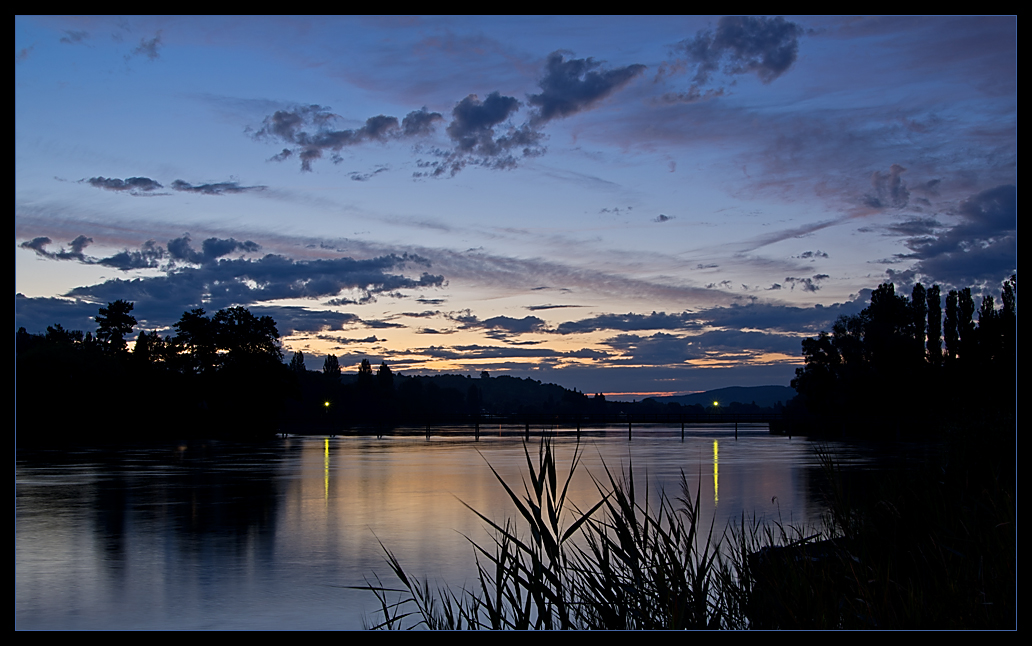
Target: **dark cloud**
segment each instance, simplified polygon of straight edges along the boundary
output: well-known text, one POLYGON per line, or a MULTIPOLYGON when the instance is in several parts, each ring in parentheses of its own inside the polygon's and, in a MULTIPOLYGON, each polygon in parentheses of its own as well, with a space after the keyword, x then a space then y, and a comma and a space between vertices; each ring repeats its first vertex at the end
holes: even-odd
POLYGON ((98 312, 98 307, 95 303, 78 300, 45 297, 31 298, 19 293, 15 297, 15 330, 23 326, 28 333, 37 334, 45 332, 46 328, 59 323, 68 330, 92 331, 97 328, 93 318, 98 312))
POLYGON ((373 343, 386 341, 386 339, 377 338, 376 335, 360 339, 342 338, 330 335, 318 335, 318 338, 345 345, 349 344, 368 343, 373 343))
POLYGON ((71 30, 65 30, 64 32, 66 35, 60 38, 59 42, 67 44, 74 44, 82 41, 89 37, 89 33, 85 31, 71 30))
POLYGON ((819 250, 815 251, 806 251, 802 253, 799 257, 803 259, 829 258, 829 256, 827 253, 819 250))
POLYGON ((239 242, 232 238, 227 239, 209 238, 203 241, 201 250, 197 251, 190 246, 191 239, 189 235, 184 236, 168 241, 168 254, 174 260, 198 264, 207 264, 237 251, 248 253, 253 253, 260 250, 260 246, 252 241, 239 242))
POLYGON ((901 176, 907 169, 897 164, 893 164, 887 174, 875 170, 871 177, 871 185, 876 193, 865 196, 865 204, 873 208, 902 208, 908 205, 910 194, 901 176))
POLYGON ((128 192, 131 194, 138 194, 142 192, 148 192, 162 188, 162 185, 156 181, 145 177, 131 177, 124 180, 115 178, 94 177, 84 181, 95 187, 107 190, 128 192))
POLYGON ((669 221, 675 218, 677 216, 668 216, 663 214, 659 214, 653 221, 661 223, 669 221))
POLYGON ((370 117, 360 129, 332 129, 333 123, 341 118, 326 107, 317 105, 297 106, 291 110, 280 110, 265 119, 261 128, 252 134, 255 139, 278 140, 291 144, 294 148, 285 148, 271 159, 280 162, 297 154, 303 171, 311 171, 312 162, 322 157, 326 151, 338 153, 345 148, 371 141, 385 142, 394 139, 422 137, 431 133, 436 122, 443 120, 443 116, 424 108, 409 113, 400 126, 397 117, 382 115, 370 117))
POLYGON ((38 255, 42 257, 58 260, 73 260, 83 262, 87 262, 91 264, 95 262, 90 260, 84 255, 83 251, 89 244, 93 243, 93 239, 81 234, 68 243, 69 249, 62 248, 57 252, 50 252, 45 248, 53 241, 48 237, 37 237, 20 245, 21 248, 32 250, 38 255))
POLYGON ((781 17, 774 18, 739 16, 724 16, 719 21, 716 31, 702 30, 692 39, 683 41, 674 48, 682 59, 671 63, 675 66, 694 65, 695 73, 693 80, 695 87, 707 84, 712 74, 720 71, 729 76, 754 74, 765 84, 769 84, 787 71, 796 60, 798 53, 798 38, 804 34, 804 30, 800 25, 787 21, 781 17))
POLYGON ((1017 222, 1016 185, 1002 185, 978 193, 961 203, 958 212, 962 219, 960 223, 937 234, 922 232, 905 243, 912 252, 899 257, 919 260, 911 270, 894 273, 902 280, 910 280, 922 275, 927 280, 958 286, 995 282, 1016 272, 1017 248, 1016 226, 1017 222))
POLYGON ((418 110, 410 112, 402 121, 402 134, 406 137, 414 137, 430 135, 433 132, 436 122, 443 120, 443 116, 435 112, 430 112, 426 106, 418 110))
POLYGON ((464 313, 448 316, 452 319, 462 324, 461 329, 484 329, 495 333, 492 338, 504 338, 508 336, 533 332, 545 331, 545 322, 538 317, 528 316, 521 319, 504 316, 493 317, 485 320, 480 320, 466 309, 464 313))
POLYGON ((427 318, 436 316, 440 314, 440 312, 436 310, 427 310, 422 312, 406 312, 402 313, 402 317, 403 316, 414 318, 427 318))
POLYGON ((578 305, 555 305, 547 304, 545 305, 537 305, 527 306, 526 309, 533 311, 553 309, 568 308, 578 308, 584 306, 578 305))
POLYGON ((468 360, 479 359, 512 358, 571 359, 602 359, 608 357, 607 353, 598 350, 584 349, 569 351, 561 351, 544 348, 516 348, 505 346, 462 345, 453 347, 435 346, 412 351, 437 359, 468 360))
POLYGON ((624 331, 645 330, 684 330, 701 328, 701 324, 695 316, 687 313, 671 314, 653 312, 647 315, 629 313, 621 315, 617 314, 606 314, 577 321, 570 321, 559 324, 554 331, 559 334, 577 334, 586 333, 602 330, 620 330, 624 331))
POLYGON ((165 250, 153 241, 147 241, 140 250, 124 250, 112 256, 91 261, 92 263, 115 268, 124 271, 147 268, 156 268, 166 256, 165 250))
POLYGON ((161 45, 161 31, 158 31, 156 35, 150 40, 141 38, 140 43, 137 47, 133 49, 131 53, 125 57, 127 61, 133 56, 144 56, 153 61, 159 59, 159 54, 158 49, 161 45))
POLYGON ((528 96, 529 103, 538 109, 531 119, 531 126, 542 125, 554 119, 567 117, 590 108, 624 86, 646 69, 644 65, 636 64, 609 70, 600 70, 602 64, 590 58, 564 60, 564 52, 556 51, 549 55, 546 64, 546 73, 539 83, 542 93, 528 96))
POLYGON ((828 274, 818 274, 811 277, 786 277, 784 282, 788 283, 793 291, 797 284, 805 291, 814 292, 818 291, 821 287, 820 282, 830 277, 828 274))
MULTIPOLYGON (((283 336, 301 333, 322 332, 341 330, 346 326, 360 321, 359 316, 352 314, 329 311, 309 310, 301 307, 289 306, 279 307, 251 307, 251 311, 257 316, 270 316, 276 321, 278 330, 283 336)), ((338 342, 346 342, 346 340, 333 338, 338 342)), ((377 341, 374 335, 371 341, 377 341)))
POLYGON ((179 191, 199 193, 209 195, 217 195, 241 193, 266 190, 267 186, 242 186, 237 182, 227 182, 192 185, 182 180, 178 179, 172 182, 171 187, 175 190, 179 191))
POLYGON ((430 177, 453 176, 468 165, 481 166, 494 169, 507 169, 515 167, 520 159, 544 154, 541 145, 545 135, 529 124, 514 126, 509 119, 519 110, 520 103, 516 98, 502 95, 497 91, 489 94, 482 102, 477 95, 469 95, 455 106, 452 112, 453 118, 446 131, 455 146, 451 151, 437 150, 433 153, 441 159, 434 161, 418 160, 416 165, 427 170, 415 172, 415 177, 430 177))
POLYGON ((888 226, 888 230, 893 234, 908 236, 924 236, 933 235, 935 231, 944 228, 943 224, 934 218, 911 218, 900 223, 888 226))
POLYGON ((361 322, 367 327, 376 329, 395 328, 407 328, 405 325, 382 320, 365 320, 361 322))
POLYGON ((355 172, 349 173, 349 177, 354 181, 367 181, 377 174, 388 171, 388 167, 381 167, 369 173, 363 173, 355 172))
MULTIPOLYGON (((355 290, 370 297, 403 289, 417 289, 440 286, 444 283, 443 277, 424 272, 418 279, 393 272, 412 262, 408 256, 389 255, 365 260, 348 258, 308 261, 298 261, 271 254, 259 259, 223 259, 216 261, 207 260, 198 267, 182 267, 170 269, 166 276, 140 278, 129 280, 113 279, 97 285, 74 288, 68 296, 104 302, 122 299, 146 306, 176 320, 182 312, 192 308, 219 309, 235 305, 251 305, 265 301, 302 298, 315 299, 336 295, 347 290, 355 290)), ((201 252, 201 259, 209 258, 225 250, 224 246, 215 245, 206 252, 201 252)), ((376 327, 375 322, 367 322, 371 327, 376 327)))
POLYGON ((124 250, 109 257, 101 258, 87 256, 83 251, 94 239, 81 235, 69 243, 70 250, 63 248, 57 252, 48 252, 45 247, 51 243, 51 239, 47 237, 37 237, 32 240, 21 244, 22 248, 34 250, 40 256, 56 260, 72 260, 87 264, 107 266, 124 271, 145 268, 154 268, 158 266, 160 261, 166 257, 165 250, 153 241, 147 241, 140 250, 124 250))
POLYGON ((697 359, 718 358, 727 361, 744 363, 764 353, 798 354, 800 350, 800 338, 757 331, 719 330, 691 336, 681 336, 658 332, 648 337, 623 333, 602 342, 623 355, 612 363, 655 365, 674 365, 697 359))

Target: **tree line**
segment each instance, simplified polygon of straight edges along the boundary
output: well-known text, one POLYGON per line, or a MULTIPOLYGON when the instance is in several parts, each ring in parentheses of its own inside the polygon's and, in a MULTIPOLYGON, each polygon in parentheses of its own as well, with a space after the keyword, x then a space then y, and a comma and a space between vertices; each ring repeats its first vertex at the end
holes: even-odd
POLYGON ((209 317, 202 308, 185 312, 173 327, 174 333, 163 337, 156 332, 140 332, 131 352, 127 340, 137 323, 131 302, 119 300, 98 309, 96 333, 65 329, 60 325, 49 326, 44 334, 31 334, 21 327, 16 334, 16 397, 19 443, 35 443, 84 438, 121 440, 171 436, 248 436, 275 431, 283 401, 295 394, 287 367, 283 363, 277 328, 271 316, 256 317, 244 307, 223 308, 209 317))
MULTIPOLYGON (((29 334, 23 327, 16 332, 16 400, 19 440, 23 444, 81 439, 131 440, 164 437, 233 437, 268 436, 276 432, 365 432, 403 425, 437 424, 500 415, 550 415, 638 413, 703 413, 702 407, 645 400, 637 403, 608 401, 602 393, 591 395, 533 379, 490 375, 486 370, 476 378, 470 375, 407 376, 394 373, 385 361, 376 369, 364 358, 356 372, 345 374, 336 355, 326 355, 321 372, 307 369, 303 352, 295 352, 285 364, 275 321, 269 316, 256 316, 244 307, 225 308, 210 315, 200 308, 185 312, 165 337, 155 331, 140 331, 131 349, 128 341, 136 325, 133 303, 119 300, 98 309, 95 332, 71 331, 55 324, 41 334, 29 334)), ((755 405, 731 403, 725 410, 761 412, 755 405)))
POLYGON ((970 287, 947 292, 944 309, 938 284, 926 289, 920 282, 914 286, 910 298, 896 293, 893 283, 882 284, 872 293, 870 305, 857 315, 840 317, 829 332, 802 341, 804 366, 797 369, 792 385, 799 394, 795 406, 799 423, 809 426, 811 434, 875 436, 936 434, 952 420, 974 416, 1014 416, 1016 366, 1016 275, 1003 282, 998 309, 993 295, 985 295, 977 311, 970 287))

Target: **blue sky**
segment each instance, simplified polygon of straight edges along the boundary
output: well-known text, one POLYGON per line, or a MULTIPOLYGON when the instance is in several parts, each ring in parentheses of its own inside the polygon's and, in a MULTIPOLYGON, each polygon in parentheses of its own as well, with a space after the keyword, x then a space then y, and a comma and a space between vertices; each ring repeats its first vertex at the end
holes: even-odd
POLYGON ((440 371, 524 375, 592 393, 680 393, 734 385, 788 384, 800 359, 800 340, 861 309, 870 290, 889 279, 907 294, 915 281, 998 293, 1000 282, 1016 271, 1016 17, 364 17, 47 17, 16 17, 15 325, 39 333, 52 323, 89 331, 98 306, 119 298, 133 301, 140 329, 167 331, 185 310, 243 305, 277 320, 287 354, 303 349, 313 369, 331 352, 350 370, 366 357, 408 374, 440 371))

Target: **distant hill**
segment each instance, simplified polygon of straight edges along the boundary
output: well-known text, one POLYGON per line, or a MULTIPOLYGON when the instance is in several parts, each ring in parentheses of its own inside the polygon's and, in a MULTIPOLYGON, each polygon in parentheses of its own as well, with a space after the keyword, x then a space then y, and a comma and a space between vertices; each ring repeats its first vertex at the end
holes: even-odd
POLYGON ((738 402, 744 404, 754 403, 761 407, 772 407, 779 402, 783 405, 796 396, 796 392, 792 387, 770 385, 754 387, 728 387, 689 395, 658 397, 651 398, 660 403, 668 403, 672 402, 687 406, 698 404, 708 407, 716 401, 723 405, 738 402))

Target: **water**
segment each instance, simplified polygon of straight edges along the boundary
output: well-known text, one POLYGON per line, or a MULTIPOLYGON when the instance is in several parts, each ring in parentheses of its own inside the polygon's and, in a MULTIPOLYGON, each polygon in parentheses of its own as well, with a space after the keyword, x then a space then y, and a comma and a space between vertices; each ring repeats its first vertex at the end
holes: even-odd
MULTIPOLYGON (((371 593, 345 588, 363 585, 377 573, 384 584, 394 584, 379 542, 393 551, 408 572, 457 589, 474 582, 475 568, 469 538, 482 542, 490 538, 484 523, 462 503, 500 521, 516 512, 488 465, 520 493, 526 466, 522 437, 484 431, 480 438, 366 437, 295 437, 252 445, 210 441, 70 451, 18 451, 16 473, 16 627, 20 629, 176 629, 323 630, 360 629, 374 621, 378 603, 371 593)), ((680 473, 700 492, 703 519, 721 531, 728 521, 747 516, 799 525, 816 524, 825 508, 817 490, 821 472, 809 441, 770 436, 765 430, 740 431, 738 441, 729 429, 692 430, 682 443, 679 428, 636 429, 631 443, 624 432, 585 433, 581 441, 582 463, 571 484, 570 501, 586 509, 600 498, 591 475, 606 479, 603 461, 615 476, 632 466, 639 498, 648 480, 652 500, 660 489, 680 496, 680 473)), ((568 469, 577 442, 561 437, 555 441, 561 477, 568 469)), ((844 446, 832 447, 848 463, 864 463, 868 457, 844 446)), ((531 438, 532 457, 536 459, 537 439, 531 438)))

